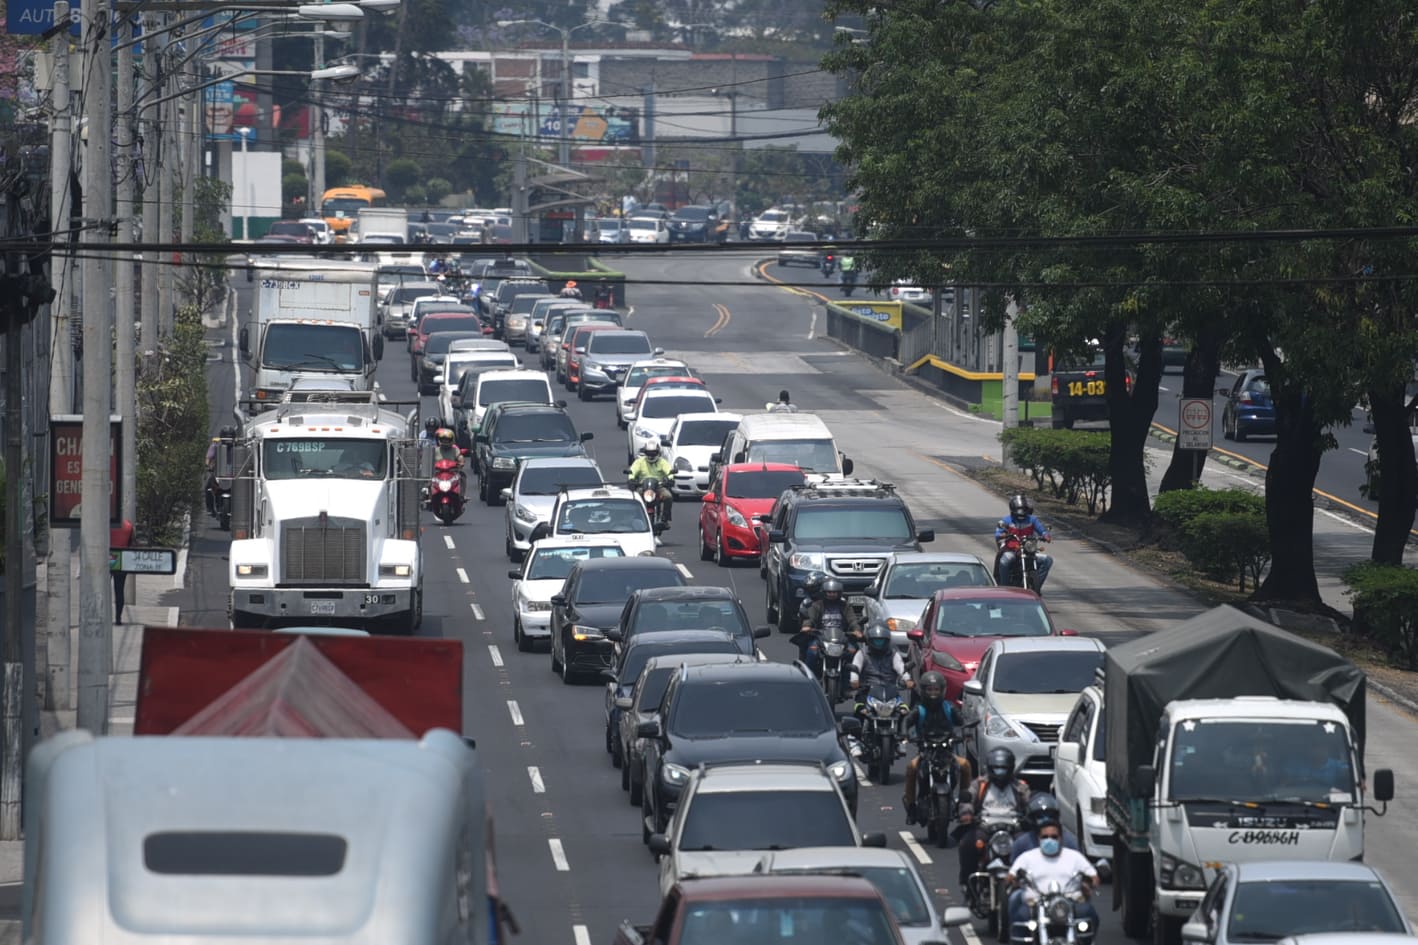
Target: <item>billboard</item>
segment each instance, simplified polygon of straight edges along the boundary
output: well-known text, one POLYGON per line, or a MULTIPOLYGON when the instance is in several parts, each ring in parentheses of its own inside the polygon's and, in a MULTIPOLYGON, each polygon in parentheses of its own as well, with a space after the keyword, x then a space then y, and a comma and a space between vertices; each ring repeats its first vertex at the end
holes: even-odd
POLYGON ((880 323, 897 330, 902 329, 902 303, 898 301, 888 302, 858 302, 851 299, 833 303, 838 307, 846 310, 860 318, 880 323))
MULTIPOLYGON (((637 144, 639 140, 639 109, 631 107, 581 105, 567 109, 567 117, 570 122, 568 136, 572 141, 610 144, 637 144)), ((541 139, 558 140, 561 135, 561 110, 554 101, 536 102, 536 113, 532 115, 534 103, 525 101, 497 102, 493 110, 493 133, 513 137, 533 136, 541 139)))
MULTIPOLYGON (((81 516, 83 452, 82 440, 83 418, 78 415, 55 415, 50 418, 50 466, 51 472, 49 514, 50 525, 57 527, 79 527, 81 516)), ((116 415, 110 417, 109 519, 114 526, 121 522, 121 483, 119 477, 121 450, 121 419, 116 415)))

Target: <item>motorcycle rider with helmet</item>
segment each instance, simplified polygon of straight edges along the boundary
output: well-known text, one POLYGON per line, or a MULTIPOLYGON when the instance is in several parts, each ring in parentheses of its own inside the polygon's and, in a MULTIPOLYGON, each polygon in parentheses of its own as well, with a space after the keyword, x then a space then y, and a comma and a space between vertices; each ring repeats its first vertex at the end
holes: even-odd
MULTIPOLYGON (((1009 515, 998 523, 995 532, 995 539, 1000 551, 998 559, 996 579, 1000 585, 1011 584, 1010 577, 1016 564, 1021 563, 1018 551, 1004 549, 1011 532, 1030 531, 1045 542, 1052 542, 1051 534, 1034 512, 1026 496, 1021 493, 1012 496, 1009 501, 1009 515)), ((1037 570, 1036 588, 1041 591, 1052 565, 1052 558, 1041 551, 1036 554, 1035 561, 1037 570)))
POLYGON ((420 435, 420 440, 434 441, 437 433, 441 425, 439 418, 430 416, 425 419, 422 433, 420 435))
POLYGON ((433 463, 447 460, 456 462, 458 466, 460 495, 467 496, 467 478, 465 468, 463 451, 456 445, 454 432, 450 429, 445 427, 438 427, 434 435, 435 445, 433 463))
POLYGON ((788 640, 799 648, 799 658, 814 674, 821 673, 820 656, 820 631, 828 629, 839 629, 851 641, 860 640, 862 631, 860 621, 844 597, 844 586, 840 580, 829 577, 821 583, 821 599, 813 603, 804 614, 800 631, 788 640))
POLYGON ((891 633, 885 622, 877 620, 868 625, 865 631, 865 646, 858 649, 850 664, 850 682, 857 691, 855 711, 859 717, 865 709, 867 697, 871 689, 876 686, 911 689, 914 685, 901 654, 892 646, 891 633))
POLYGON ((673 475, 673 469, 670 463, 663 457, 659 443, 652 441, 643 448, 641 456, 636 459, 627 472, 632 487, 638 487, 642 480, 650 478, 659 480, 658 500, 662 520, 666 525, 670 524, 674 499, 673 494, 667 486, 673 475))
MULTIPOLYGON (((1029 830, 1022 832, 1016 838, 1011 851, 1011 861, 1027 851, 1038 847, 1038 833, 1040 824, 1052 821, 1061 823, 1061 813, 1057 799, 1051 793, 1041 792, 1031 795, 1027 807, 1026 814, 1029 830)), ((1081 851, 1077 836, 1065 826, 1062 830, 1062 841, 1065 848, 1081 851)))
MULTIPOLYGON (((907 763, 904 784, 903 805, 908 825, 917 822, 916 809, 917 777, 922 758, 918 747, 928 738, 950 737, 963 722, 959 710, 945 698, 946 684, 944 676, 934 669, 921 675, 918 687, 918 701, 908 720, 908 737, 917 743, 919 753, 907 763)), ((971 779, 971 767, 967 758, 956 754, 955 759, 959 775, 956 784, 964 787, 971 779)))
POLYGON ((575 280, 568 280, 565 284, 558 296, 566 299, 582 300, 583 296, 575 280))
MULTIPOLYGON (((1007 874, 1007 883, 1017 887, 1020 872, 1027 873, 1034 885, 1041 890, 1047 890, 1055 882, 1062 889, 1079 873, 1084 877, 1080 887, 1084 899, 1074 905, 1074 919, 1080 923, 1087 922, 1087 930, 1079 928, 1079 941, 1085 945, 1094 939, 1099 921, 1097 910, 1089 900, 1099 879, 1096 869, 1080 851, 1064 847, 1062 827, 1054 813, 1042 811, 1034 817, 1038 846, 1015 857, 1007 874)), ((1038 894, 1033 889, 1016 889, 1010 893, 1008 904, 1011 940, 1025 942, 1031 940, 1032 936, 1015 937, 1014 930, 1029 922, 1031 909, 1038 894)))
POLYGON ((994 821, 1025 817, 1030 794, 1028 786, 1014 775, 1016 760, 1012 751, 1002 746, 991 750, 986 757, 984 773, 972 781, 966 796, 962 800, 959 815, 961 834, 959 846, 959 882, 962 887, 967 887, 967 878, 978 869, 980 852, 975 841, 987 839, 979 835, 977 821, 994 821))

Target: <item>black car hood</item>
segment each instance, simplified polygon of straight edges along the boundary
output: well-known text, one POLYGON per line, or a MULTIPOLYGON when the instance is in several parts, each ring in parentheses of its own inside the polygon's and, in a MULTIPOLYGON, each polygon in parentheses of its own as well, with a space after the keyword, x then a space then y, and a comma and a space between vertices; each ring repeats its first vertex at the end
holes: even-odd
POLYGON ((786 737, 779 735, 736 735, 718 738, 689 738, 671 735, 671 747, 664 757, 665 761, 691 768, 707 763, 774 762, 788 763, 802 762, 830 764, 847 758, 834 731, 828 731, 814 736, 786 737))
POLYGON ((617 626, 624 606, 624 602, 610 604, 579 604, 575 606, 576 623, 603 630, 617 626))

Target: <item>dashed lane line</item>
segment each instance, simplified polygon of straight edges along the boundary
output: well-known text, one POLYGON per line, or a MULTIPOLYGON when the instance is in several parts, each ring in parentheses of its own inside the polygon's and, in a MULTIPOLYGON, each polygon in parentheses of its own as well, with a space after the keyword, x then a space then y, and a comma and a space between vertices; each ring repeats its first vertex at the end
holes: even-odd
POLYGON ((933 858, 920 844, 911 831, 907 830, 900 830, 899 836, 908 849, 921 865, 925 866, 933 863, 933 858))
POLYGON ((687 566, 682 563, 676 563, 676 567, 685 578, 689 580, 692 580, 694 576, 687 566))
POLYGON ((488 647, 490 657, 492 662, 495 667, 500 668, 504 666, 504 661, 499 648, 496 644, 489 644, 488 647))
POLYGON ((519 706, 516 700, 507 700, 507 706, 514 726, 522 727, 526 724, 519 706))
POLYGON ((459 566, 455 571, 461 583, 466 584, 470 581, 469 577, 465 569, 459 566))
POLYGON ((570 866, 561 841, 557 838, 548 838, 548 843, 554 865, 557 871, 566 872, 570 870, 570 866))
POLYGON ((482 621, 485 619, 485 615, 479 604, 475 603, 471 603, 470 606, 471 611, 475 620, 482 621))
POLYGON ((545 793, 545 785, 538 766, 528 766, 527 769, 533 792, 537 794, 545 793))
POLYGON ((455 548, 454 540, 451 535, 445 534, 443 537, 446 548, 452 550, 455 548))
POLYGON ((572 926, 573 937, 575 945, 591 945, 591 940, 589 930, 587 925, 577 924, 572 926))

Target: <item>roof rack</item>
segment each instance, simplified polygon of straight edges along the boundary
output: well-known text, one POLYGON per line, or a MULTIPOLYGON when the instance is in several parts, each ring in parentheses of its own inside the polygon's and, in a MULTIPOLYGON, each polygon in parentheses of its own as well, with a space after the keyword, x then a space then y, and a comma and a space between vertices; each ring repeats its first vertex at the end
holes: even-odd
POLYGON ((788 491, 806 494, 841 496, 871 496, 881 493, 896 494, 896 488, 893 483, 872 479, 844 479, 811 480, 789 486, 788 491))

